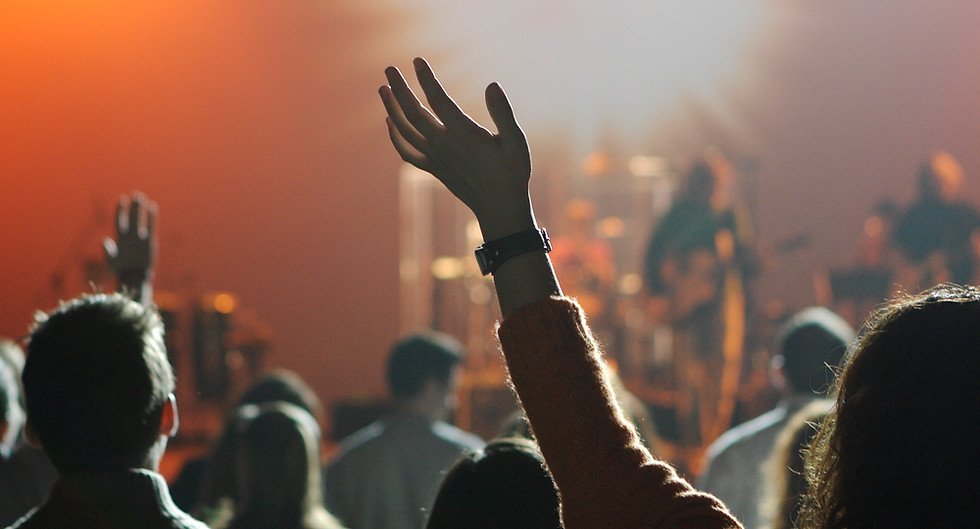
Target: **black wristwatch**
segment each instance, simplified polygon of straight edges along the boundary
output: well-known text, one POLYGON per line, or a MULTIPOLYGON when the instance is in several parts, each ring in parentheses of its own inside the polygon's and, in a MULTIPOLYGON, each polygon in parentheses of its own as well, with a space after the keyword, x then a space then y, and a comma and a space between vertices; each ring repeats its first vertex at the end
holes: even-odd
POLYGON ((538 250, 549 252, 553 249, 545 228, 531 229, 513 234, 497 240, 486 242, 475 250, 475 255, 481 271, 484 276, 494 273, 502 263, 509 259, 522 254, 538 250))

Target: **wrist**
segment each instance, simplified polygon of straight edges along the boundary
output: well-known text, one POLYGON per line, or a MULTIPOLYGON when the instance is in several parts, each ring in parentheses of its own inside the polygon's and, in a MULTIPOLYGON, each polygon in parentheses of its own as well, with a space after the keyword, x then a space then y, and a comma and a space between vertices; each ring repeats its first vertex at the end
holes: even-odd
POLYGON ((138 285, 151 280, 153 273, 152 269, 136 267, 132 267, 117 271, 116 273, 117 279, 120 284, 129 286, 138 285))
POLYGON ((504 263, 509 260, 531 252, 540 251, 547 253, 551 251, 552 247, 545 229, 529 229, 498 239, 486 242, 478 248, 475 253, 481 272, 484 276, 496 273, 497 269, 504 263))
POLYGON ((517 208, 510 212, 498 209, 489 214, 476 216, 478 221, 484 241, 494 241, 521 232, 538 228, 535 217, 529 203, 525 206, 517 208))

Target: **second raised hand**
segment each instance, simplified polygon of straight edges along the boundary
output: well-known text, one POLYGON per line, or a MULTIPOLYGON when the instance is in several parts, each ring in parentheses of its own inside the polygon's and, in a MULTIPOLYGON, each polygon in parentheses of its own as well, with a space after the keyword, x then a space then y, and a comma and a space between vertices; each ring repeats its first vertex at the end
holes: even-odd
POLYGON ((418 58, 413 61, 417 77, 431 111, 421 103, 397 68, 389 67, 384 71, 389 84, 379 90, 388 116, 386 120, 391 141, 403 160, 435 176, 476 215, 486 240, 496 239, 536 226, 527 189, 531 173, 531 161, 527 140, 515 117, 509 101, 499 85, 493 82, 486 89, 486 102, 489 113, 498 131, 496 135, 464 113, 447 93, 425 60, 418 58))

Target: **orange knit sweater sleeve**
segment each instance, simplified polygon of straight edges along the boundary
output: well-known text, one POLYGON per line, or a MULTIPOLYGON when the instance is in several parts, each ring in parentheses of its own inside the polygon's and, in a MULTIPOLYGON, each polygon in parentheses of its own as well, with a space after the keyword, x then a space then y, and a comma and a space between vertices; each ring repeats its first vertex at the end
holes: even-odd
POLYGON ((632 425, 627 421, 615 400, 602 366, 601 353, 586 324, 584 314, 575 300, 554 297, 517 310, 499 325, 498 335, 513 383, 561 496, 563 519, 566 529, 628 529, 632 528, 709 529, 733 529, 742 527, 718 499, 694 489, 667 463, 653 458, 640 441, 632 425))

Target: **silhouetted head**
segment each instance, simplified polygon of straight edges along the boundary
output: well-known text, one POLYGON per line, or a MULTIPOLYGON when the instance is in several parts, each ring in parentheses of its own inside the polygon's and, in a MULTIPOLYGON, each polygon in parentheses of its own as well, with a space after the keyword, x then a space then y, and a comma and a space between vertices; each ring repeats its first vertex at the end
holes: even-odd
POLYGON ((922 200, 933 201, 951 202, 956 199, 962 186, 963 178, 963 171, 961 166, 948 152, 940 151, 933 154, 928 161, 920 166, 917 183, 920 196, 922 200))
POLYGON ((390 391, 395 398, 417 396, 427 382, 436 381, 449 389, 454 371, 462 359, 462 347, 456 339, 442 333, 430 331, 409 336, 397 342, 391 351, 388 361, 387 378, 390 391))
POLYGON ((835 410, 827 417, 806 463, 810 488, 805 508, 804 527, 862 529, 876 527, 961 527, 975 525, 975 508, 980 500, 980 359, 980 291, 974 288, 944 285, 917 295, 896 299, 873 316, 847 360, 838 385, 835 410))
POLYGON ((490 443, 481 451, 470 453, 456 462, 444 479, 432 508, 426 529, 455 529, 459 528, 478 529, 561 529, 558 493, 538 451, 533 444, 523 439, 502 439, 490 443))
POLYGON ((786 390, 790 393, 805 393, 826 394, 834 382, 834 371, 839 365, 850 343, 854 338, 854 330, 850 325, 836 314, 822 307, 811 307, 797 313, 785 324, 777 334, 775 345, 778 355, 774 360, 774 367, 778 368, 787 386, 786 390))
POLYGON ((248 404, 260 404, 268 402, 287 402, 303 409, 317 419, 322 413, 322 404, 315 393, 297 373, 284 369, 277 369, 265 373, 249 386, 237 401, 236 407, 248 404))
POLYGON ((236 474, 235 515, 229 527, 262 529, 316 527, 324 526, 323 519, 329 517, 322 505, 320 474, 320 434, 316 421, 306 410, 285 402, 268 402, 260 405, 246 405, 238 409, 235 433, 233 466, 236 474))
POLYGON ((162 435, 174 431, 176 419, 171 397, 175 384, 172 369, 166 356, 163 325, 156 311, 119 294, 92 294, 65 303, 49 315, 40 315, 30 337, 23 379, 29 426, 59 472, 113 469, 156 465, 146 460, 162 435))
POLYGON ((712 166, 705 162, 700 162, 693 165, 689 170, 687 174, 685 197, 692 202, 704 205, 709 205, 715 191, 716 181, 716 176, 712 166))

